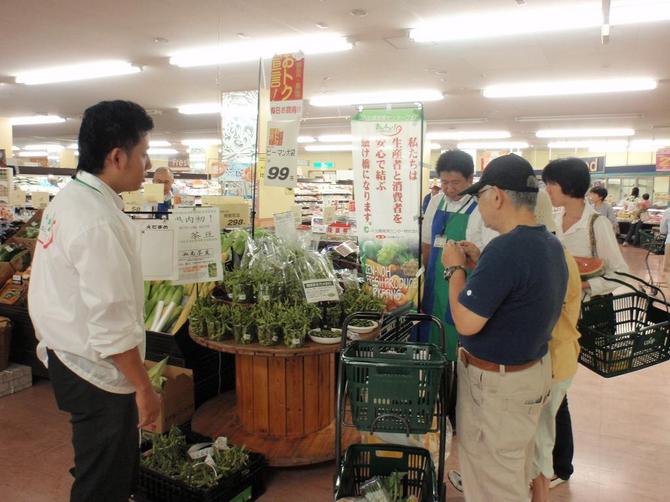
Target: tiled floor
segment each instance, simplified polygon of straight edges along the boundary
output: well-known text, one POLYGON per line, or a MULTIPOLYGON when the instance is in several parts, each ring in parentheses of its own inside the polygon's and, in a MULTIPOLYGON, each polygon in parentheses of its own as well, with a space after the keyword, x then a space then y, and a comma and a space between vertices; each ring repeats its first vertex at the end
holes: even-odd
MULTIPOLYGON (((551 491, 551 501, 598 502, 637 502, 670 500, 670 385, 670 362, 644 370, 611 379, 604 379, 581 366, 569 393, 575 439, 575 473, 569 482, 551 491)), ((67 471, 72 463, 69 426, 66 415, 57 411, 50 384, 42 380, 30 389, 0 399, 0 502, 53 502, 67 500, 71 479, 67 471)), ((259 500, 277 502, 300 500, 307 502, 332 500, 332 479, 335 465, 328 463, 307 468, 274 470, 269 475, 266 494, 259 500)), ((633 273, 644 277, 643 260, 645 253, 638 249, 623 248, 633 273)), ((448 485, 448 501, 464 501, 463 496, 448 485)), ((446 467, 457 468, 457 448, 453 448, 446 467)), ((660 257, 651 257, 655 265, 660 263, 660 257)))

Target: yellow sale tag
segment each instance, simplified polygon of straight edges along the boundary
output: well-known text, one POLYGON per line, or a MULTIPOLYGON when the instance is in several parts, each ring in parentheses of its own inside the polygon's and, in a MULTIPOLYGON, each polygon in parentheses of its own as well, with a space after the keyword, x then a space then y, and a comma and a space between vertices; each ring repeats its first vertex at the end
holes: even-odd
POLYGON ((49 202, 49 192, 32 192, 31 197, 33 208, 38 209, 42 209, 46 208, 49 202))
POLYGON ((165 201, 164 188, 164 184, 158 184, 148 183, 144 185, 144 201, 151 203, 162 203, 165 201))
POLYGON ((241 197, 235 197, 215 195, 202 196, 202 204, 220 208, 220 228, 232 228, 248 226, 250 223, 250 209, 249 204, 245 202, 241 197))

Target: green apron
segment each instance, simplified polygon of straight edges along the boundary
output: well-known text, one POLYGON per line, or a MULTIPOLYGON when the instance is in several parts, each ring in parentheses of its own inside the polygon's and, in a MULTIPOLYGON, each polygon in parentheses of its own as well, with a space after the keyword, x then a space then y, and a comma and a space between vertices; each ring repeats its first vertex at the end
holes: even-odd
MULTIPOLYGON (((432 308, 432 313, 442 321, 445 329, 446 338, 445 343, 447 357, 452 361, 456 361, 458 344, 458 334, 454 325, 449 306, 449 283, 443 279, 444 267, 442 263, 442 255, 443 249, 434 247, 435 236, 442 235, 448 240, 460 241, 465 240, 467 226, 470 214, 478 204, 474 203, 464 212, 448 212, 444 210, 446 202, 446 196, 441 202, 436 214, 436 218, 440 223, 434 224, 433 228, 431 246, 433 246, 431 251, 432 277, 432 291, 428 292, 433 295, 432 308)), ((438 329, 432 326, 429 341, 440 346, 438 329)))

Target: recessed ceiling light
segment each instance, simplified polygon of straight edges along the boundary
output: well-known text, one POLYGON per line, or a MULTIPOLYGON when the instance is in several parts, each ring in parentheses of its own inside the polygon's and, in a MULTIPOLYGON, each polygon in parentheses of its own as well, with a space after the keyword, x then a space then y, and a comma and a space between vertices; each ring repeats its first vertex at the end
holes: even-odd
POLYGON ((630 128, 606 128, 594 129, 588 128, 590 129, 544 129, 536 131, 536 137, 541 138, 583 138, 606 137, 614 137, 631 136, 635 134, 634 130, 630 128))
POLYGON ((51 115, 32 115, 34 116, 12 117, 10 119, 11 126, 33 125, 52 124, 65 122, 65 119, 59 116, 51 115))
POLYGON ((655 79, 643 77, 644 78, 618 78, 583 80, 532 82, 494 85, 484 88, 483 95, 488 98, 532 97, 574 95, 608 93, 640 91, 646 91, 656 89, 657 83, 655 79))
POLYGON ((361 8, 354 8, 356 9, 352 9, 350 12, 351 15, 357 17, 362 17, 367 16, 368 12, 365 10, 361 8))
POLYGON ((374 104, 408 103, 430 101, 437 101, 444 98, 442 92, 434 89, 419 89, 415 90, 398 90, 361 93, 325 94, 313 96, 310 100, 310 105, 319 107, 355 105, 374 104))
POLYGON ((260 58, 269 59, 275 54, 302 52, 308 55, 343 51, 352 49, 353 45, 344 37, 336 34, 322 33, 308 35, 249 41, 205 47, 186 51, 174 54, 170 59, 170 64, 182 67, 191 67, 211 65, 219 65, 258 60, 260 58))
POLYGON ((131 74, 140 72, 142 68, 125 61, 113 60, 96 62, 47 68, 23 72, 16 74, 15 78, 17 83, 29 85, 36 85, 93 79, 98 78, 131 74))

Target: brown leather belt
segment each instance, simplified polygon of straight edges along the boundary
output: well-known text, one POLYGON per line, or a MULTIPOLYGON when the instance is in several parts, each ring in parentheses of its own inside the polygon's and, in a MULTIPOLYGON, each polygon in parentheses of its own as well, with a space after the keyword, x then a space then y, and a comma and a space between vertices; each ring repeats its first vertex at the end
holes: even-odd
POLYGON ((478 358, 465 350, 462 347, 459 352, 459 356, 466 368, 470 365, 485 371, 502 372, 518 372, 529 368, 538 363, 540 359, 517 365, 508 365, 495 363, 478 358))

